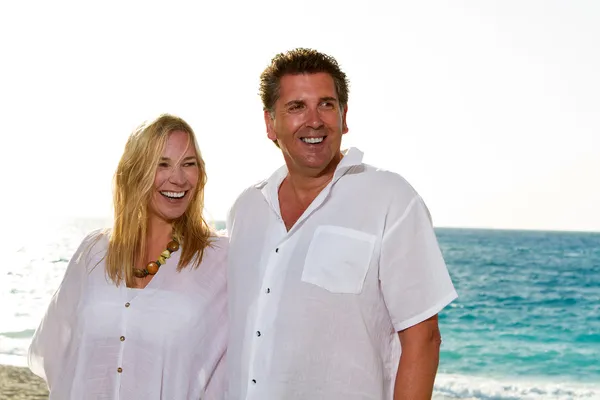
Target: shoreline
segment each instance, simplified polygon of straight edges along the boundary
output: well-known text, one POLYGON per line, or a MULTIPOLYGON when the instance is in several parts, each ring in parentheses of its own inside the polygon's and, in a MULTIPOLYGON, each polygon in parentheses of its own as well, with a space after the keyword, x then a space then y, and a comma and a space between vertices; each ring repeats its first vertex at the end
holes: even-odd
MULTIPOLYGON (((43 380, 35 375, 26 367, 6 365, 0 364, 0 399, 7 400, 48 400, 48 392, 46 384, 43 380)), ((452 398, 434 393, 433 400, 446 400, 452 398)))
MULTIPOLYGON (((0 364, 0 399, 5 400, 48 400, 48 392, 46 384, 43 380, 35 375, 26 367, 0 364)), ((562 394, 567 393, 574 396, 573 398, 592 398, 597 389, 594 389, 585 385, 573 388, 565 387, 559 382, 555 382, 554 387, 545 387, 541 392, 533 392, 538 395, 532 398, 544 398, 541 393, 549 395, 555 392, 562 394)), ((467 390, 467 383, 458 381, 453 385, 444 384, 445 387, 450 387, 455 394, 450 395, 441 393, 439 389, 434 391, 432 400, 476 400, 480 397, 471 390, 467 390)), ((471 378, 472 382, 475 386, 479 386, 478 379, 471 378)), ((511 396, 515 395, 514 391, 506 394, 511 396)))
POLYGON ((42 379, 36 376, 26 367, 19 367, 7 365, 0 365, 0 399, 13 400, 48 400, 48 392, 46 384, 42 379))

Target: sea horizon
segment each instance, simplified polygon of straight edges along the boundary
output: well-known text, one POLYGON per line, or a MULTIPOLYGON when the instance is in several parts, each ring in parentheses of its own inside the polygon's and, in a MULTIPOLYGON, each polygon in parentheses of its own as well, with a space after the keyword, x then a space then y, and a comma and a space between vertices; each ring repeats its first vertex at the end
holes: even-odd
MULTIPOLYGON (((459 230, 463 229, 470 230, 495 231, 534 232, 563 233, 583 233, 600 234, 600 226, 596 228, 590 229, 562 228, 553 227, 551 228, 527 227, 505 227, 478 225, 439 225, 434 222, 433 225, 434 229, 454 229, 459 230)), ((28 216, 32 219, 39 221, 45 224, 49 223, 58 222, 83 220, 96 221, 102 221, 108 223, 112 223, 112 216, 96 214, 84 215, 60 215, 38 214, 32 214, 28 216)), ((218 224, 224 226, 226 219, 225 217, 216 218, 205 216, 205 220, 210 224, 218 224)), ((105 226, 108 228, 111 226, 105 226)))

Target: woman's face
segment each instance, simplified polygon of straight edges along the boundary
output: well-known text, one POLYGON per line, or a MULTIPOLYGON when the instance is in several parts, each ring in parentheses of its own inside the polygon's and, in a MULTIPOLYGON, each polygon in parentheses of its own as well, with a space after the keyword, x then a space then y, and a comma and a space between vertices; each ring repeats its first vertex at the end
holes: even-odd
POLYGON ((163 220, 171 222, 184 214, 195 192, 199 177, 199 168, 195 149, 188 133, 181 131, 174 131, 169 134, 164 151, 159 162, 154 182, 154 189, 150 204, 150 213, 163 220))

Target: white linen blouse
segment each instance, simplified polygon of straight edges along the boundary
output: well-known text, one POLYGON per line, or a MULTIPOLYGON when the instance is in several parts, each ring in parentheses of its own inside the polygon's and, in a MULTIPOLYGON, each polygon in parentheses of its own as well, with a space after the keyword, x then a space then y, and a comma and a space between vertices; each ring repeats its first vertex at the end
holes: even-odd
POLYGON ((117 286, 106 277, 104 258, 108 243, 107 234, 96 232, 86 237, 69 263, 63 280, 34 336, 28 355, 29 369, 47 381, 51 399, 122 400, 146 400, 223 399, 226 390, 225 361, 227 330, 226 270, 227 238, 215 238, 213 245, 205 250, 201 265, 197 269, 187 268, 177 273, 180 251, 174 253, 144 289, 127 288, 124 284, 117 286))

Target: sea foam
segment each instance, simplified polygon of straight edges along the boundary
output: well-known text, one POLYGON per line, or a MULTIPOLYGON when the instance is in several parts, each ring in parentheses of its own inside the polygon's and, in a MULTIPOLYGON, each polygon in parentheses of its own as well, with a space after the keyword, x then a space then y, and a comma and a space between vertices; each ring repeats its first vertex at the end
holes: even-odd
POLYGON ((438 374, 435 385, 436 399, 467 399, 490 400, 555 400, 600 399, 600 384, 565 382, 556 382, 536 380, 512 380, 487 378, 453 374, 438 374))

